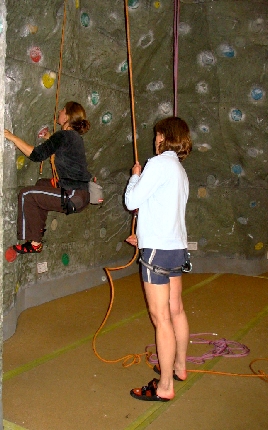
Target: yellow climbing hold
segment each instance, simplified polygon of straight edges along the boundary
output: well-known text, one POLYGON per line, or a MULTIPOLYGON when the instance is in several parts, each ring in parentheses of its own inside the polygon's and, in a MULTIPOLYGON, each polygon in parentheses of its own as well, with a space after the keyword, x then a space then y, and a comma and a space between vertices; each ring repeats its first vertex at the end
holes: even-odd
POLYGON ((205 187, 199 187, 198 190, 198 198, 203 198, 207 197, 207 191, 205 187))
POLYGON ((258 242, 255 246, 255 250, 261 250, 263 248, 264 244, 262 242, 258 242))
POLYGON ((37 25, 29 24, 28 23, 28 28, 30 33, 33 34, 37 33, 38 29, 38 26, 37 25))
POLYGON ((155 1, 154 3, 154 7, 158 9, 161 5, 160 1, 155 1))
POLYGON ((52 72, 47 72, 43 75, 42 79, 43 85, 48 89, 50 89, 54 84, 56 77, 56 73, 52 72))
POLYGON ((79 0, 76 0, 76 8, 79 8, 79 0))
POLYGON ((16 162, 17 166, 17 170, 21 170, 24 166, 25 162, 25 157, 21 155, 21 156, 18 157, 16 162))

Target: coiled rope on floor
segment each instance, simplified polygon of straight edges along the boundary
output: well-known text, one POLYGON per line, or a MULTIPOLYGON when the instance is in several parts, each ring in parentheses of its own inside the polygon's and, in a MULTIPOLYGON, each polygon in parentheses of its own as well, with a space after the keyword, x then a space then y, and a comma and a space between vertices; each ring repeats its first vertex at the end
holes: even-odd
MULTIPOLYGON (((200 333, 198 334, 190 334, 190 338, 195 338, 194 340, 190 340, 190 344, 202 344, 213 345, 213 349, 205 353, 200 356, 187 356, 186 361, 191 363, 200 365, 205 363, 205 361, 210 360, 214 358, 223 356, 229 358, 237 358, 249 355, 250 350, 247 346, 243 344, 236 341, 231 341, 224 338, 219 339, 215 340, 211 340, 200 338, 200 336, 207 335, 211 335, 218 336, 214 333, 200 333)), ((151 353, 149 358, 149 362, 153 364, 158 363, 157 354, 155 353, 151 353)), ((151 348, 156 346, 155 344, 151 344, 146 346, 145 350, 147 351, 151 348)))
MULTIPOLYGON (((191 363, 200 365, 205 363, 208 360, 219 357, 232 358, 240 358, 246 356, 250 353, 250 349, 245 345, 239 342, 227 340, 223 338, 215 340, 211 340, 200 338, 200 336, 209 335, 218 336, 214 333, 200 333, 198 334, 190 334, 190 338, 195 338, 194 340, 190 340, 190 343, 195 344, 202 344, 213 345, 214 348, 200 356, 187 356, 186 361, 191 363)), ((192 373, 203 373, 215 375, 245 377, 257 377, 262 379, 263 381, 268 382, 268 374, 261 370, 255 371, 253 365, 255 363, 259 361, 268 361, 268 358, 259 358, 252 360, 249 366, 253 374, 244 374, 198 369, 187 369, 187 372, 192 373)), ((150 349, 157 346, 154 344, 150 344, 146 346, 145 351, 148 352, 148 362, 152 367, 158 363, 157 354, 150 351, 150 349)))

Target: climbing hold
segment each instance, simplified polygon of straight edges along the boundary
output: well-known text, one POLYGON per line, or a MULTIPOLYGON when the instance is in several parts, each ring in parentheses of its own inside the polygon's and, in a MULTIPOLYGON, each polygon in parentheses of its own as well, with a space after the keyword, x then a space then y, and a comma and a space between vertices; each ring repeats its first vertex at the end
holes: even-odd
POLYGON ((90 19, 89 15, 85 12, 84 11, 81 15, 80 19, 81 21, 81 23, 84 27, 88 27, 90 23, 90 19))
POLYGON ((139 7, 139 0, 128 0, 128 7, 134 9, 139 7))
POLYGON ((94 106, 98 104, 99 102, 99 93, 96 91, 92 91, 91 97, 89 98, 91 98, 91 102, 94 106))
POLYGON ((112 118, 112 114, 109 112, 105 113, 102 117, 102 123, 105 124, 109 124, 111 122, 112 118))
POLYGON ((255 244, 255 250, 261 250, 263 247, 265 245, 261 242, 257 242, 259 243, 255 244))
POLYGON ((42 58, 42 54, 40 48, 38 47, 32 47, 30 50, 29 54, 31 59, 34 63, 38 63, 41 59, 42 58))
POLYGON ((69 263, 69 258, 68 254, 64 253, 62 256, 62 262, 64 266, 67 266, 69 263))
POLYGON ((47 72, 43 75, 42 79, 43 85, 48 89, 50 89, 54 84, 56 77, 56 73, 52 72, 47 72))
POLYGON ((128 70, 128 63, 126 60, 122 62, 119 67, 120 72, 124 72, 128 70))
POLYGON ((17 252, 12 248, 14 247, 10 247, 6 250, 5 255, 5 257, 8 262, 13 262, 15 261, 17 257, 17 252))
POLYGON ((233 173, 238 175, 242 174, 243 170, 241 165, 237 164, 235 165, 233 165, 231 170, 232 170, 233 173))
POLYGON ((47 127, 43 127, 39 130, 38 134, 38 138, 44 138, 45 135, 49 132, 49 128, 46 126, 47 127))
POLYGON ((37 33, 38 29, 38 26, 33 24, 28 24, 27 27, 28 27, 28 31, 32 34, 33 34, 37 33))
POLYGON ((262 99, 263 97, 263 92, 262 88, 255 87, 257 88, 253 88, 251 92, 251 96, 253 100, 257 101, 262 99))
POLYGON ((240 109, 233 109, 231 112, 231 119, 234 121, 241 121, 243 115, 240 109))
POLYGON ((23 167, 25 163, 25 157, 21 155, 21 156, 18 157, 16 162, 17 168, 17 170, 21 170, 23 167))
POLYGON ((205 187, 199 187, 198 190, 198 198, 206 198, 207 196, 207 191, 205 187))

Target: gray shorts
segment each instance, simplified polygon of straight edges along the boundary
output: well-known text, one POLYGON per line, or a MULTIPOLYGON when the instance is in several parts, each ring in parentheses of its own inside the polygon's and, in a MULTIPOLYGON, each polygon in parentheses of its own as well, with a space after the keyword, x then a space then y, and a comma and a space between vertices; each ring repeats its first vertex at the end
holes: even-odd
POLYGON ((181 266, 185 263, 187 256, 187 249, 163 250, 157 249, 153 249, 143 248, 141 252, 142 259, 147 263, 152 266, 158 266, 169 271, 169 274, 158 274, 141 264, 142 273, 142 277, 143 281, 152 284, 165 284, 169 283, 169 277, 177 277, 182 275, 182 271, 176 272, 172 272, 172 269, 181 266))

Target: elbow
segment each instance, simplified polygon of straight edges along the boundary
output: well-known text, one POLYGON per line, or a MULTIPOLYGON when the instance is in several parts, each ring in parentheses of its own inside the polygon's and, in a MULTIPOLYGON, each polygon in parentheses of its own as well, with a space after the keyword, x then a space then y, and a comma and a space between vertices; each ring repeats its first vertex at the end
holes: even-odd
POLYGON ((128 210, 131 211, 135 210, 136 208, 137 207, 133 207, 133 206, 129 201, 125 200, 125 204, 128 210))

